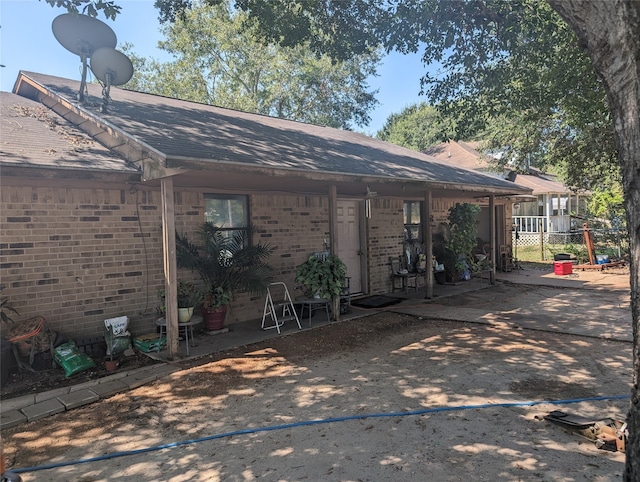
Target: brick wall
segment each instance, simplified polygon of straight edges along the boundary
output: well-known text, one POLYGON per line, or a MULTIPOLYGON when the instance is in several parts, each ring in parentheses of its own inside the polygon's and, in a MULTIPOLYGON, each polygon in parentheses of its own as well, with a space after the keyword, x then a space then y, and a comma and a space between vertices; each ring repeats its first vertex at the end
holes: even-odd
MULTIPOLYGON (((52 328, 70 337, 102 335, 104 319, 124 315, 130 316, 130 329, 135 335, 154 331, 153 322, 159 302, 158 292, 164 285, 161 228, 161 195, 159 190, 121 184, 52 182, 10 185, 10 179, 4 178, 0 197, 0 280, 6 287, 3 293, 19 311, 18 320, 42 314, 52 328)), ((275 270, 275 278, 286 282, 295 297, 294 284, 295 268, 312 253, 323 249, 323 241, 329 237, 327 197, 255 195, 251 197, 251 219, 256 228, 256 240, 273 245, 274 251, 269 261, 275 270)), ((177 189, 174 197, 176 230, 193 238, 203 219, 203 192, 177 189)), ((262 317, 264 298, 241 293, 235 295, 232 307, 227 317, 227 323, 262 317)), ((178 278, 199 281, 197 274, 179 269, 178 278)))
POLYGON ((135 190, 124 184, 120 185, 59 183, 55 181, 33 183, 29 186, 9 185, 11 180, 5 177, 1 192, 0 231, 0 276, 11 303, 20 313, 19 319, 40 315, 44 316, 52 328, 68 336, 89 336, 102 333, 104 319, 127 314, 131 319, 131 327, 139 333, 151 330, 158 283, 163 279, 162 270, 160 196, 159 191, 135 190))
MULTIPOLYGON (((155 331, 153 323, 159 301, 158 292, 164 285, 161 227, 161 195, 159 189, 126 184, 65 181, 22 181, 5 177, 0 194, 0 281, 6 287, 3 292, 20 313, 18 320, 42 314, 53 329, 73 338, 103 334, 103 319, 125 315, 130 317, 130 331, 135 335, 155 331)), ((268 263, 275 269, 275 279, 286 283, 294 297, 302 293, 294 288, 295 268, 313 253, 324 249, 324 242, 330 238, 328 196, 278 195, 257 194, 250 197, 251 221, 256 228, 256 241, 270 244, 275 249, 268 263)), ((389 257, 402 254, 403 228, 403 200, 377 198, 372 200, 372 217, 367 220, 367 237, 369 244, 367 264, 371 294, 390 291, 389 257)), ((175 196, 176 231, 192 237, 203 220, 203 192, 176 189, 175 196)), ((261 318, 265 297, 235 293, 227 323, 261 318)), ((433 226, 446 219, 447 210, 454 203, 433 200, 433 226)), ((199 281, 197 274, 179 270, 178 278, 199 281)))
MULTIPOLYGON (((294 279, 296 267, 307 259, 312 253, 323 250, 324 240, 329 238, 329 222, 328 197, 323 196, 253 195, 251 199, 251 221, 256 229, 255 241, 271 245, 274 250, 268 262, 274 270, 274 280, 286 283, 293 298, 303 293, 295 289, 294 279)), ((264 306, 264 297, 255 297, 246 294, 234 296, 231 312, 227 316, 227 323, 262 317, 264 306)))

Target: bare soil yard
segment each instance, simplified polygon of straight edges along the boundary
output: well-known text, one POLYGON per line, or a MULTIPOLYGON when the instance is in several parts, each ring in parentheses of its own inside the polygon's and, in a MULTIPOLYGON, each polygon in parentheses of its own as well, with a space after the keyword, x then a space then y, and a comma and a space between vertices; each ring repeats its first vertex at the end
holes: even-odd
MULTIPOLYGON (((98 481, 118 480, 227 481, 273 480, 398 481, 524 480, 529 481, 621 480, 625 454, 600 450, 591 442, 537 417, 557 409, 599 419, 610 417, 625 419, 628 399, 596 401, 586 399, 629 394, 631 378, 631 343, 515 325, 501 320, 483 323, 427 319, 419 315, 387 312, 273 339, 182 365, 185 369, 154 383, 84 407, 3 431, 4 450, 10 466, 21 468, 97 457, 101 460, 22 474, 23 480, 98 481), (519 404, 526 401, 573 400, 570 404, 519 404), (110 454, 126 452, 126 456, 110 458, 110 454)), ((484 313, 500 313, 506 298, 513 304, 521 290, 514 286, 512 291, 481 304, 484 313)), ((548 311, 549 321, 565 320, 561 310, 539 307, 548 311)), ((580 305, 564 307, 566 311, 580 309, 580 305)))

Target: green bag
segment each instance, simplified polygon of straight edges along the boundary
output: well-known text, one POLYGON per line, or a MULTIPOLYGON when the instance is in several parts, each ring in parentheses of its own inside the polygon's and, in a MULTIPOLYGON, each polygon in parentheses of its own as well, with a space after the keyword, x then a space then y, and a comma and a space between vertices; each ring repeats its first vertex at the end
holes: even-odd
POLYGON ((68 377, 95 366, 95 362, 87 355, 79 351, 74 341, 72 340, 59 346, 54 351, 54 361, 63 368, 65 372, 65 376, 68 377))

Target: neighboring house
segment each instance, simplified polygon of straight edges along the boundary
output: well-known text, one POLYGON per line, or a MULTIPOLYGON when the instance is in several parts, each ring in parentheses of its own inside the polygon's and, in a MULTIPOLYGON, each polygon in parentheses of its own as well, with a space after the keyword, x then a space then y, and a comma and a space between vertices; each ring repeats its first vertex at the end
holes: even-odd
POLYGON ((529 168, 529 174, 518 174, 507 169, 502 171, 491 165, 487 156, 478 151, 476 143, 471 143, 450 141, 428 149, 425 153, 449 164, 474 170, 506 179, 521 187, 528 188, 534 197, 526 196, 516 200, 512 205, 512 221, 518 232, 526 236, 530 233, 568 233, 582 226, 582 219, 586 212, 586 205, 589 194, 576 194, 552 176, 533 168, 529 168))
MULTIPOLYGON (((42 314, 54 329, 72 337, 102 334, 104 318, 129 315, 133 334, 153 332, 158 290, 164 287, 165 275, 176 281, 163 267, 170 264, 174 254, 163 248, 163 232, 192 234, 204 220, 217 220, 233 230, 254 224, 257 238, 275 248, 270 260, 277 280, 285 282, 294 293, 295 268, 313 253, 329 249, 346 262, 353 292, 375 294, 391 291, 389 257, 402 254, 406 230, 428 246, 432 230, 446 220, 449 207, 460 201, 495 207, 486 222, 492 222, 497 244, 510 234, 511 196, 529 194, 530 190, 501 179, 435 161, 432 157, 352 132, 294 122, 114 88, 107 112, 101 112, 102 87, 89 83, 87 99, 82 105, 75 100, 80 82, 34 73, 20 72, 12 94, 1 93, 2 144, 0 275, 8 296, 23 318, 42 314)), ((237 293, 226 323, 261 318, 264 300, 237 293)), ((180 272, 178 278, 194 277, 190 272, 180 272)))
POLYGON ((537 199, 533 202, 527 202, 514 206, 514 222, 521 233, 568 233, 580 228, 586 215, 586 206, 588 199, 588 193, 574 193, 566 186, 549 175, 530 168, 530 174, 520 174, 512 173, 508 178, 520 186, 531 188, 533 194, 537 199))

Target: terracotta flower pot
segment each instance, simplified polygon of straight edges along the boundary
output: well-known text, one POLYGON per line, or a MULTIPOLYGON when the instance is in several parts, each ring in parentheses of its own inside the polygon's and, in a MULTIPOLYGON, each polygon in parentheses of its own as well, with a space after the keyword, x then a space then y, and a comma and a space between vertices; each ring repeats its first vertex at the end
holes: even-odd
POLYGON ((105 359, 105 367, 107 371, 113 371, 117 369, 119 365, 119 361, 117 360, 111 360, 107 359, 106 361, 105 359))
POLYGON ((202 307, 202 312, 203 322, 204 328, 208 331, 218 331, 224 329, 224 323, 226 316, 227 306, 223 306, 215 309, 202 307))

